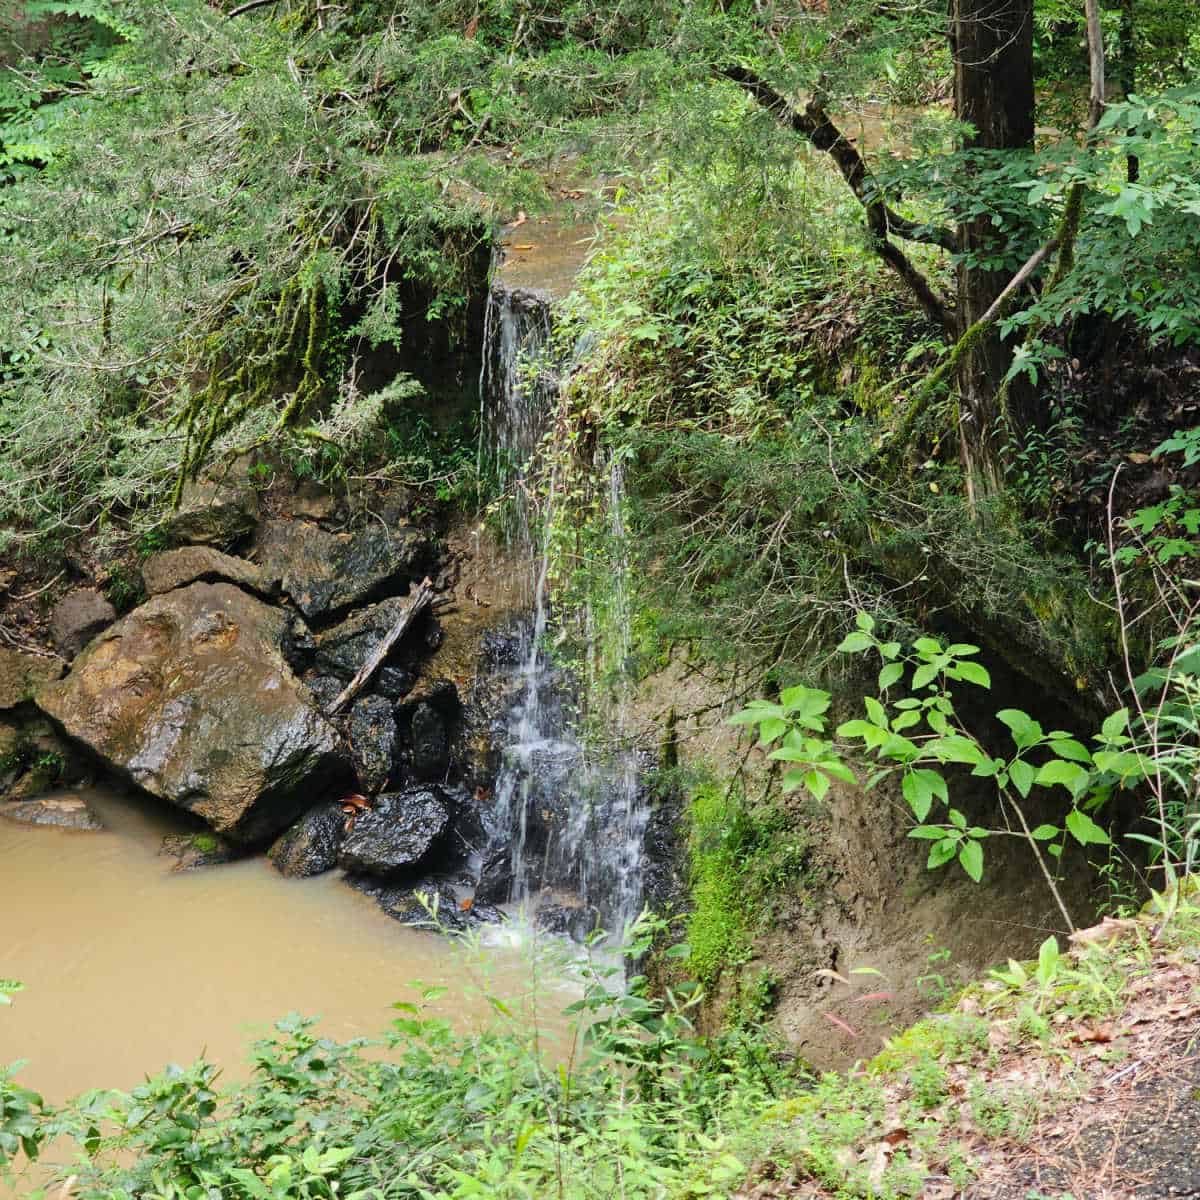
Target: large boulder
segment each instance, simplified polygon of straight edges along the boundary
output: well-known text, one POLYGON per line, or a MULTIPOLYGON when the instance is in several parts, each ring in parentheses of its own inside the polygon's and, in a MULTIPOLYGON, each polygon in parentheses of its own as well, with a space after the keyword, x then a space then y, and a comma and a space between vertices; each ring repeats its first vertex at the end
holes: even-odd
POLYGON ((349 734, 354 765, 363 790, 371 794, 382 791, 392 773, 397 741, 397 729, 391 702, 381 696, 368 696, 357 701, 351 710, 349 721, 349 734))
POLYGON ((155 554, 148 558, 142 566, 142 574, 147 594, 152 596, 166 593, 194 582, 229 582, 266 597, 277 590, 279 581, 270 579, 265 571, 258 565, 224 553, 209 546, 185 546, 155 554))
POLYGON ((62 659, 7 647, 0 647, 0 710, 13 708, 32 699, 39 690, 48 683, 61 677, 65 666, 62 659))
POLYGON ((222 481, 200 480, 189 483, 183 490, 178 508, 166 522, 163 533, 175 545, 202 544, 228 548, 253 532, 258 525, 260 510, 258 495, 247 481, 222 481))
POLYGON ((93 589, 81 588, 69 592, 54 607, 50 621, 50 632, 55 649, 65 660, 71 660, 97 635, 114 622, 117 616, 115 609, 103 594, 93 589))
POLYGON ((255 558, 269 575, 281 577, 283 589, 308 621, 327 619, 351 606, 363 604, 383 594, 404 592, 409 584, 423 575, 429 558, 429 542, 419 530, 406 526, 390 529, 375 525, 355 534, 334 534, 313 523, 300 520, 276 520, 265 523, 255 544, 255 558))
POLYGON ((450 806, 441 792, 434 788, 416 788, 378 796, 373 808, 357 815, 341 846, 338 862, 342 869, 386 879, 402 878, 427 863, 446 835, 451 823, 450 806))
POLYGON ((268 859, 286 877, 305 878, 321 874, 336 867, 346 819, 338 805, 326 803, 315 807, 305 814, 274 842, 268 852, 268 859))
POLYGON ((88 645, 65 680, 42 687, 36 702, 70 734, 143 789, 203 818, 215 831, 243 845, 264 842, 344 782, 347 772, 336 731, 317 711, 280 652, 288 621, 285 614, 229 584, 196 583, 149 600, 88 645))

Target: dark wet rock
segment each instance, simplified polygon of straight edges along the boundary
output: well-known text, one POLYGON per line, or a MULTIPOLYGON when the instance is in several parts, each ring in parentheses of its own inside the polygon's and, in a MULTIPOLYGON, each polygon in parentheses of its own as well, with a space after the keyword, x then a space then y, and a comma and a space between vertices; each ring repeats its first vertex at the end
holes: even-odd
POLYGON ((256 564, 224 553, 210 546, 190 545, 162 552, 149 557, 142 566, 142 576, 147 594, 152 596, 166 593, 194 582, 229 582, 266 598, 279 590, 279 581, 270 579, 265 571, 256 564))
MULTIPOLYGON (((354 677, 367 658, 408 610, 410 601, 406 598, 395 596, 356 613, 344 621, 318 634, 316 638, 315 668, 319 673, 335 675, 347 681, 354 677)), ((401 647, 407 638, 401 639, 401 647)))
POLYGON ((66 679, 43 687, 36 696, 39 706, 113 768, 149 792, 201 817, 217 832, 239 843, 262 843, 285 827, 302 811, 346 783, 347 766, 335 729, 320 715, 279 651, 287 621, 285 614, 229 584, 196 583, 150 600, 89 644, 66 679))
POLYGON ((334 703, 344 689, 344 681, 334 676, 309 674, 304 677, 304 682, 317 708, 324 713, 329 713, 334 703))
POLYGON ((370 794, 378 793, 385 787, 392 772, 397 744, 397 730, 392 703, 384 697, 369 696, 356 701, 351 710, 349 720, 349 735, 354 765, 363 790, 370 794))
POLYGON ((448 797, 455 814, 450 850, 456 860, 461 860, 465 867, 469 865, 465 881, 474 884, 488 839, 484 815, 479 802, 463 786, 443 786, 441 790, 448 797))
POLYGON ((303 619, 295 613, 290 613, 281 642, 281 649, 285 659, 295 671, 300 672, 307 668, 312 659, 316 649, 316 640, 303 619))
POLYGON ((508 902, 512 894, 513 876, 510 848, 506 845, 491 848, 482 862, 478 879, 475 888, 475 898, 477 903, 486 904, 502 904, 508 902))
POLYGON ((377 693, 394 701, 400 701, 409 694, 417 683, 418 677, 416 673, 402 667, 389 665, 380 668, 373 680, 373 687, 377 693))
POLYGON ((50 826, 83 831, 96 831, 104 827, 89 809, 83 797, 68 791, 42 796, 36 799, 11 800, 0 803, 0 816, 11 820, 43 826, 50 826))
POLYGON ((163 856, 176 859, 170 870, 177 873, 223 864, 236 859, 241 852, 235 845, 211 832, 202 831, 191 834, 169 835, 163 839, 159 853, 163 856))
POLYGON ((404 925, 412 925, 458 932, 465 930, 472 919, 472 904, 465 908, 451 884, 442 880, 425 880, 418 883, 388 883, 368 875, 347 875, 346 882, 363 894, 370 896, 388 916, 404 925), (437 919, 430 912, 430 907, 436 907, 437 919))
POLYGON ((254 531, 259 521, 259 502, 257 493, 247 482, 199 480, 185 486, 178 508, 165 524, 164 533, 173 544, 201 544, 228 548, 254 531))
POLYGON ((448 739, 444 719, 429 703, 420 703, 412 713, 410 758, 411 768, 416 778, 423 781, 430 781, 444 777, 448 764, 448 739))
POLYGON ((378 796, 372 808, 357 815, 343 842, 339 855, 339 864, 347 871, 371 875, 386 879, 401 877, 428 862, 445 838, 451 823, 450 806, 437 788, 417 788, 378 796))
MULTIPOLYGON (((414 713, 418 705, 427 704, 449 722, 456 720, 461 713, 462 707, 457 687, 454 681, 437 675, 429 675, 419 680, 415 687, 404 699, 402 708, 405 713, 414 713)), ((434 664, 440 663, 440 657, 434 664)))
POLYGON ((298 878, 316 876, 337 866, 338 851, 343 837, 346 818, 338 805, 325 803, 317 806, 304 815, 273 843, 268 852, 268 858, 283 875, 298 878))
POLYGON ((112 604, 99 592, 93 589, 80 588, 69 592, 54 607, 50 621, 50 633, 55 648, 64 659, 71 660, 96 636, 116 620, 117 614, 112 604))
POLYGON ((14 708, 33 699, 38 690, 47 684, 60 678, 65 668, 64 661, 56 656, 36 654, 32 652, 6 647, 0 647, 0 710, 14 708))
POLYGON ((537 907, 534 918, 535 927, 543 931, 568 937, 577 942, 582 942, 600 926, 600 914, 595 908, 573 898, 568 901, 544 900, 537 907))
POLYGON ((413 581, 422 577, 429 555, 429 545, 422 532, 408 527, 389 529, 374 525, 355 534, 333 534, 310 522, 295 520, 280 520, 267 522, 255 547, 259 563, 271 574, 279 573, 285 591, 308 620, 328 619, 348 607, 369 602, 381 595, 403 591, 413 581))

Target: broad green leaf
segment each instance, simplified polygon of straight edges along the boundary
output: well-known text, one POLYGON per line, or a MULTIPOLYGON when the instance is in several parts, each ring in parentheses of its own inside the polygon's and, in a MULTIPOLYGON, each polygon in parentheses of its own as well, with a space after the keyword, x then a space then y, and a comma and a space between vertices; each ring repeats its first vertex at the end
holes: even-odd
MULTIPOLYGON (((1036 782, 1040 785, 1047 786, 1062 785, 1074 796, 1078 796, 1086 786, 1091 777, 1090 772, 1079 764, 1061 759, 1052 759, 1041 766, 1037 773, 1036 782)), ((1055 743, 1056 747, 1063 743, 1055 743)))
POLYGON ((869 722, 861 719, 855 719, 839 725, 836 731, 837 736, 847 738, 860 738, 877 731, 877 727, 869 722))
POLYGON ((864 705, 872 723, 884 729, 889 727, 885 710, 878 700, 867 695, 864 699, 864 705))
POLYGON ((911 683, 912 690, 919 690, 927 686, 936 678, 939 668, 936 664, 925 663, 915 669, 911 683))
POLYGON ((902 790, 903 796, 919 822, 923 822, 931 810, 933 801, 933 792, 928 783, 915 772, 907 772, 902 779, 902 790))
POLYGON ((997 712, 996 717, 1010 729, 1014 742, 1019 750, 1033 745, 1042 739, 1043 731, 1039 723, 1021 710, 1005 709, 997 712))
POLYGON ((1051 934, 1041 945, 1039 949, 1037 974, 1039 983, 1044 987, 1052 980, 1061 957, 1056 936, 1051 934))
POLYGON ((1051 748, 1059 757, 1080 763, 1090 765, 1092 761, 1092 755, 1081 743, 1069 737, 1054 739, 1051 748))
POLYGON ((878 681, 878 687, 880 691, 885 691, 901 679, 904 673, 904 664, 896 662, 889 662, 880 670, 878 681))
POLYGON ((1054 839, 1060 834, 1061 830, 1056 826, 1048 824, 1042 824, 1031 830, 1031 837, 1036 840, 1041 841, 1046 841, 1054 839))
POLYGON ((943 762, 955 762, 975 766, 987 757, 977 742, 962 735, 954 734, 945 734, 925 744, 926 750, 943 762))
POLYGON ((789 728, 788 722, 781 718, 770 717, 762 721, 760 725, 760 745, 767 745, 781 737, 789 728))
POLYGON ((1027 797, 1035 781, 1037 773, 1032 765, 1020 759, 1016 759, 1008 767, 1009 776, 1013 784, 1022 797, 1027 797))
POLYGON ((871 637, 865 633, 857 630, 847 634, 837 648, 838 652, 855 653, 869 649, 873 644, 871 637))
POLYGON ((964 840, 958 852, 959 861, 965 872, 974 882, 978 883, 982 880, 983 866, 983 850, 980 842, 971 840, 964 840))
POLYGON ((946 838, 931 845, 927 860, 927 869, 936 869, 942 867, 954 857, 957 850, 958 842, 956 838, 946 838))
POLYGON ((946 826, 918 825, 909 830, 907 836, 911 838, 927 840, 940 840, 946 837, 946 826))
POLYGON ((852 770, 848 765, 838 759, 823 759, 820 764, 821 769, 833 777, 849 784, 854 784, 856 780, 852 770))
POLYGON ((870 615, 862 611, 856 612, 856 624, 859 630, 869 633, 873 631, 875 627, 875 621, 870 615))
POLYGON ((955 669, 958 677, 964 680, 985 688, 991 688, 990 674, 982 665, 972 662, 960 662, 955 669))
POLYGON ((1128 726, 1129 720, 1129 712, 1127 708, 1122 708, 1111 714, 1104 721, 1100 730, 1105 737, 1114 737, 1124 733, 1128 726))
POLYGON ((1078 809, 1073 809, 1066 814, 1065 823, 1068 830, 1079 843, 1085 845, 1091 844, 1106 845, 1110 843, 1110 839, 1107 833, 1093 821, 1091 817, 1078 809))

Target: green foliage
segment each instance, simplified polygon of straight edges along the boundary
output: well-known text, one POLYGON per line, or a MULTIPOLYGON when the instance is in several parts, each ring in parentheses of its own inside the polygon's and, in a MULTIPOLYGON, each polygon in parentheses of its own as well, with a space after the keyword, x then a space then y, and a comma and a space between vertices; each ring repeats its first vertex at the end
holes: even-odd
MULTIPOLYGON (((1139 755, 1125 750, 1128 715, 1123 710, 1109 718, 1096 736, 1100 748, 1093 753, 1067 730, 1044 731, 1040 723, 1019 709, 1000 709, 994 716, 1007 728, 1014 753, 996 757, 959 718, 953 685, 991 686, 990 674, 976 659, 980 648, 962 642, 946 645, 930 637, 918 638, 907 653, 899 641, 882 639, 871 615, 861 612, 838 648, 846 653, 879 656, 878 695, 864 698, 864 716, 839 724, 836 737, 856 743, 879 764, 864 786, 870 790, 889 777, 899 776, 901 792, 916 821, 908 836, 930 842, 927 865, 933 871, 954 860, 974 882, 982 881, 985 840, 992 836, 1015 833, 1027 840, 1070 930, 1075 928, 1043 855, 1060 858, 1067 836, 1083 847, 1109 845, 1109 836, 1090 814, 1106 802, 1114 786, 1146 773, 1147 765, 1139 755), (975 825, 952 803, 950 771, 966 767, 973 777, 993 780, 1002 811, 1015 817, 1017 826, 990 829, 975 825), (1047 822, 1031 829, 1023 808, 1033 789, 1064 788, 1071 800, 1061 825, 1047 822), (940 806, 946 809, 944 820, 930 820, 940 806), (894 690, 908 682, 902 699, 894 690)), ((789 763, 783 786, 806 788, 818 801, 827 793, 831 777, 854 781, 840 747, 825 735, 829 693, 797 686, 783 691, 778 704, 757 700, 729 719, 731 723, 757 727, 762 747, 779 744, 767 757, 789 763)))
MULTIPOLYGON (((290 1017, 253 1048, 253 1073, 248 1083, 221 1090, 212 1063, 170 1068, 129 1092, 90 1092, 40 1125, 41 1130, 74 1139, 85 1156, 63 1170, 75 1176, 74 1193, 87 1200, 122 1195, 186 1197, 218 1193, 227 1200, 325 1200, 329 1198, 522 1197, 555 1195, 582 1200, 607 1196, 724 1195, 746 1172, 746 1164, 727 1150, 728 1133, 750 1123, 788 1078, 763 1057, 749 1059, 744 1041, 703 1041, 692 1037, 688 1015, 698 995, 685 989, 651 1000, 643 978, 615 989, 620 966, 598 950, 583 963, 583 997, 569 1008, 571 1027, 561 1059, 546 1053, 546 1031, 528 1027, 528 1010, 521 1003, 489 994, 497 1019, 489 1029, 462 1035, 425 1010, 445 989, 427 987, 422 1004, 399 1003, 390 1031, 381 1041, 338 1044, 318 1036, 311 1021, 290 1017)), ((531 987, 543 987, 542 975, 565 968, 543 948, 531 987)), ((635 928, 631 952, 644 953, 654 929, 644 922, 635 928)))
MULTIPOLYGON (((724 972, 735 971, 749 956, 753 934, 778 916, 780 907, 801 897, 813 878, 808 841, 800 818, 768 804, 748 805, 739 788, 707 781, 693 789, 690 802, 688 840, 693 910, 686 926, 690 969, 701 982, 710 986, 724 972)), ((739 997, 736 1008, 752 1011, 767 1000, 762 994, 757 1001, 749 994, 739 997)))

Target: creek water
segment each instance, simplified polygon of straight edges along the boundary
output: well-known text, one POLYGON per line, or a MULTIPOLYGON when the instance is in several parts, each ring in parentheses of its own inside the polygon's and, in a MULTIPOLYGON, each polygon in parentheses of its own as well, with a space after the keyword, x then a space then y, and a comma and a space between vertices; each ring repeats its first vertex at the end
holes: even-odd
MULTIPOLYGON (((248 1042, 290 1011, 321 1018, 317 1031, 338 1040, 380 1034, 394 1015, 392 1002, 420 1000, 418 981, 450 989, 432 1008, 464 1030, 489 1024, 495 1015, 477 985, 509 998, 529 991, 529 975, 519 948, 501 943, 487 949, 487 980, 475 959, 435 933, 401 926, 344 883, 337 871, 309 880, 285 880, 261 857, 179 874, 159 852, 162 837, 183 829, 179 817, 144 800, 104 792, 88 794, 89 804, 107 827, 100 833, 27 826, 0 819, 0 909, 5 913, 0 948, 0 977, 20 979, 27 987, 0 1014, 0 1063, 27 1059, 19 1079, 57 1102, 92 1087, 129 1087, 170 1062, 187 1063, 203 1053, 232 1077, 244 1076, 248 1042)), ((574 998, 564 983, 561 1004, 543 994, 538 1010, 554 1014, 574 998)))

